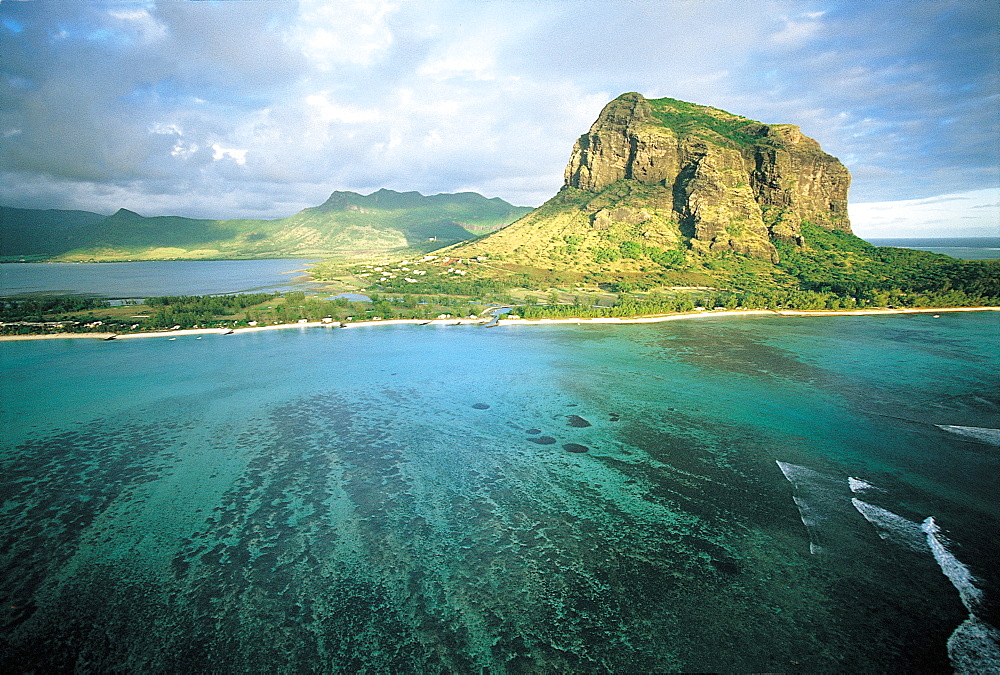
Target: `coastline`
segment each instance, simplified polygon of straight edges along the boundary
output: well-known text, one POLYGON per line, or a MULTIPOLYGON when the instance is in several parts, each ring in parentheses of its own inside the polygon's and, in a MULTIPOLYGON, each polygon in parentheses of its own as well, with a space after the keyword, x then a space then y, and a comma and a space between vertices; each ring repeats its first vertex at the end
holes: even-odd
MULTIPOLYGON (((858 310, 740 310, 708 311, 632 317, 558 318, 521 319, 500 319, 494 326, 570 324, 639 324, 714 317, 760 316, 764 315, 798 317, 891 315, 906 314, 985 311, 1000 311, 1000 307, 948 307, 940 308, 872 309, 858 310)), ((359 328, 389 325, 431 325, 440 326, 463 325, 484 325, 493 319, 487 319, 391 319, 374 321, 362 321, 347 323, 319 321, 246 327, 232 329, 224 328, 185 329, 121 334, 107 333, 59 333, 36 335, 0 335, 0 342, 63 339, 97 339, 109 341, 143 338, 174 338, 183 336, 232 335, 265 331, 322 327, 331 328, 359 328)))
POLYGON ((802 317, 884 315, 923 313, 936 313, 970 311, 1000 311, 1000 307, 953 307, 948 308, 867 309, 863 310, 740 310, 706 311, 634 317, 563 318, 517 319, 501 319, 497 325, 565 324, 601 323, 610 324, 656 323, 668 321, 709 317, 728 317, 762 315, 802 317))

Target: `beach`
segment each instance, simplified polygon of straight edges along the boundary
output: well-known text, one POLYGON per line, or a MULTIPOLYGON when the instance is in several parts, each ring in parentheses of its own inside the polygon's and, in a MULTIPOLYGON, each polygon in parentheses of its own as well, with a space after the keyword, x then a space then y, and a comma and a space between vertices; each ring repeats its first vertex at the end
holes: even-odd
MULTIPOLYGON (((1000 311, 1000 307, 950 307, 946 308, 922 308, 808 311, 804 310, 739 310, 705 311, 633 317, 553 318, 525 319, 500 319, 494 326, 566 324, 631 324, 654 323, 710 317, 714 318, 770 315, 796 317, 814 317, 943 313, 950 312, 1000 311)), ((174 338, 182 336, 223 335, 259 332, 263 331, 321 327, 332 328, 358 328, 389 325, 485 325, 491 318, 410 319, 395 319, 360 321, 347 323, 335 322, 303 322, 234 328, 219 328, 185 329, 119 334, 111 333, 58 333, 38 335, 0 335, 0 342, 11 341, 66 339, 92 339, 109 340, 144 338, 174 338)))

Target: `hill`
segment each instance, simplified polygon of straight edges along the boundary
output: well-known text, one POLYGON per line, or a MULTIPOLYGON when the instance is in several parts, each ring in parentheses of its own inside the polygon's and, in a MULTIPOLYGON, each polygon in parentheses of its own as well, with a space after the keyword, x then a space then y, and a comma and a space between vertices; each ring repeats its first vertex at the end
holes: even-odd
POLYGON ((494 231, 531 210, 527 207, 516 207, 498 198, 490 199, 475 193, 425 195, 415 192, 401 193, 383 189, 365 196, 352 192, 334 192, 324 204, 306 209, 290 217, 273 220, 206 220, 167 216, 145 217, 124 208, 110 216, 74 211, 50 211, 4 208, 0 212, 0 258, 9 260, 23 258, 71 261, 182 259, 277 258, 285 257, 344 258, 380 254, 425 251, 494 231))
POLYGON ((792 290, 834 292, 846 296, 889 291, 928 293, 955 291, 977 296, 1000 296, 1000 269, 989 261, 963 261, 923 251, 877 247, 853 235, 847 213, 849 170, 791 124, 766 124, 710 107, 669 99, 647 100, 638 93, 627 93, 610 102, 572 149, 562 189, 550 200, 520 220, 492 234, 435 252, 452 259, 471 260, 470 278, 504 279, 510 286, 628 290, 646 290, 698 286, 739 291, 792 290))
MULTIPOLYGON (((565 174, 565 184, 557 195, 521 221, 489 237, 457 249, 458 256, 487 256, 519 265, 586 275, 642 276, 644 259, 672 261, 669 267, 695 272, 714 254, 732 253, 758 262, 777 263, 779 242, 803 246, 802 222, 825 229, 850 232, 846 201, 850 177, 845 167, 792 125, 767 125, 716 109, 669 99, 648 101, 638 93, 627 93, 607 105, 589 131, 575 143, 565 174)), ((749 266, 766 271, 769 265, 749 266)))
MULTIPOLYGON (((826 294, 821 301, 835 307, 903 302, 906 294, 961 304, 1000 296, 1000 267, 996 262, 959 260, 927 252, 875 247, 852 234, 847 209, 849 170, 792 124, 765 124, 717 109, 670 99, 648 100, 636 93, 626 93, 609 103, 589 130, 573 146, 562 189, 546 203, 518 221, 490 235, 434 252, 470 289, 507 287, 541 290, 633 292, 698 287, 761 295, 777 292, 826 294)), ((375 290, 420 292, 424 286, 455 288, 454 278, 446 285, 432 273, 404 284, 387 277, 379 280, 375 290)))
POLYGON ((55 256, 73 246, 79 236, 107 216, 85 211, 48 209, 42 210, 13 208, 0 206, 0 259, 22 257, 34 259, 55 256))

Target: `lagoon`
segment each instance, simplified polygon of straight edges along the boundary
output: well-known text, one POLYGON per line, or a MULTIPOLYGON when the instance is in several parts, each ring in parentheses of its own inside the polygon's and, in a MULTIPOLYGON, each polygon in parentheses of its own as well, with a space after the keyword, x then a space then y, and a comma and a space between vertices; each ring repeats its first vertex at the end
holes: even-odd
POLYGON ((107 263, 0 263, 0 297, 26 294, 49 295, 77 294, 111 298, 137 298, 168 295, 209 295, 213 294, 304 290, 318 285, 309 284, 305 276, 307 268, 318 260, 282 259, 260 260, 196 261, 150 261, 107 263))
POLYGON ((3 416, 0 420, 0 510, 5 669, 54 669, 83 663, 93 670, 550 671, 834 671, 943 670, 967 654, 996 658, 959 628, 972 619, 997 625, 1000 504, 995 489, 1000 421, 1000 315, 982 312, 818 318, 722 317, 644 325, 382 326, 344 330, 322 328, 107 342, 59 340, 0 344, 3 416), (940 561, 965 569, 981 596, 971 609, 940 561), (931 516, 939 551, 921 528, 931 516))

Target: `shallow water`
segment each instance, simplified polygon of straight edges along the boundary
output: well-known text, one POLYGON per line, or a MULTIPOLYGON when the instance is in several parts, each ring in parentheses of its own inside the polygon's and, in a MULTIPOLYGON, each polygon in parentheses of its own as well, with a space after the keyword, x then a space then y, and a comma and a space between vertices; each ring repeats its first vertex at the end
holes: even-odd
POLYGON ((317 260, 268 259, 262 260, 194 261, 151 261, 108 263, 0 263, 0 297, 27 294, 79 294, 113 298, 136 298, 170 295, 205 295, 229 293, 304 290, 312 286, 304 276, 306 268, 317 260))
POLYGON ((355 671, 855 671, 948 669, 954 663, 991 663, 989 625, 997 626, 1000 505, 995 486, 1000 450, 982 430, 1000 429, 1000 315, 982 313, 880 317, 720 318, 625 326, 388 326, 342 330, 325 328, 109 342, 75 340, 0 344, 2 409, 0 544, 4 671, 74 667, 86 670, 355 671), (954 582, 962 568, 982 597, 971 611, 954 582))

